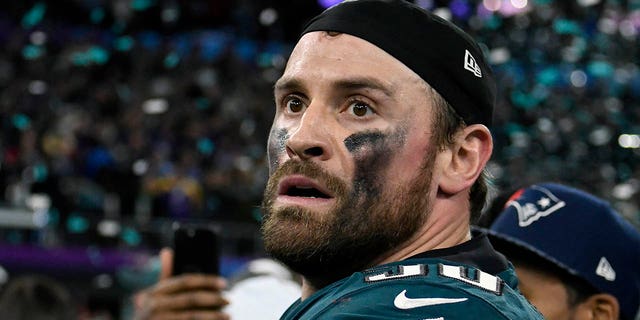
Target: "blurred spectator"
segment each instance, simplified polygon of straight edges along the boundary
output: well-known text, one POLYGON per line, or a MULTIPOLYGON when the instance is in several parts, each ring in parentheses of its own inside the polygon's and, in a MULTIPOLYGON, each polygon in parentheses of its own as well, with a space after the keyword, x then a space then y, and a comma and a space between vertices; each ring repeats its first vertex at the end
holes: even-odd
POLYGON ((69 291, 63 284, 51 278, 41 275, 23 275, 10 280, 0 297, 0 313, 3 319, 20 320, 73 320, 78 319, 78 306, 74 304, 73 300, 69 291))
POLYGON ((522 293, 548 320, 563 319, 636 319, 640 314, 640 232, 627 222, 604 201, 588 193, 562 185, 550 183, 540 183, 518 190, 506 201, 498 200, 505 208, 491 223, 488 230, 492 244, 515 265, 522 293))
POLYGON ((301 295, 301 278, 280 263, 268 258, 257 258, 248 262, 230 275, 229 283, 221 277, 203 274, 191 274, 175 276, 170 276, 173 254, 172 249, 163 249, 160 254, 161 268, 158 282, 137 292, 133 297, 132 318, 138 320, 152 319, 169 315, 177 317, 202 316, 222 316, 221 311, 228 317, 234 320, 265 319, 277 319, 301 295))
POLYGON ((234 320, 267 319, 278 319, 290 305, 301 296, 301 278, 279 262, 266 258, 252 260, 230 279, 230 288, 225 295, 231 304, 225 307, 225 311, 234 320))

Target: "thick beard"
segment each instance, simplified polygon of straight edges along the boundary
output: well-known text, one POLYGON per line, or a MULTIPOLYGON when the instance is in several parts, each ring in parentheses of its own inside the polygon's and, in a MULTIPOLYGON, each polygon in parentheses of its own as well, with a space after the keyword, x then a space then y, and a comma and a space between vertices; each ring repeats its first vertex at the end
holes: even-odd
POLYGON ((348 188, 345 182, 327 173, 317 165, 311 162, 289 161, 276 170, 269 180, 262 205, 265 215, 262 229, 266 251, 271 255, 305 277, 314 287, 319 288, 371 266, 381 256, 409 240, 424 223, 431 209, 429 197, 432 172, 435 155, 430 151, 424 160, 419 175, 409 183, 390 190, 383 187, 384 181, 380 176, 372 176, 366 188, 348 188), (273 209, 273 202, 277 196, 278 184, 282 177, 291 174, 303 174, 322 183, 337 197, 336 205, 328 212, 319 212, 295 206, 273 209), (385 192, 374 192, 378 190, 389 190, 385 192))

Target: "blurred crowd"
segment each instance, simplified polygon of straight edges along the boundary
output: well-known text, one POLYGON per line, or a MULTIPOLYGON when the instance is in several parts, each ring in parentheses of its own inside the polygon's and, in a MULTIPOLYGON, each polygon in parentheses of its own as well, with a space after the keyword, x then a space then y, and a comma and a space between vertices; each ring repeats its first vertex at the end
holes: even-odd
MULTIPOLYGON (((149 229, 155 222, 185 219, 227 222, 257 227, 260 217, 259 205, 267 175, 265 146, 273 113, 272 85, 281 73, 298 32, 305 21, 331 3, 327 1, 237 1, 72 0, 7 2, 0 5, 0 207, 7 212, 26 207, 33 211, 44 210, 46 233, 0 228, 1 243, 63 244, 157 248, 160 244, 149 229)), ((587 0, 563 1, 535 0, 434 1, 423 0, 415 2, 462 26, 482 43, 497 76, 499 93, 493 128, 495 151, 489 166, 495 190, 506 190, 540 181, 560 181, 607 199, 636 225, 640 220, 640 7, 639 1, 587 0)), ((245 253, 257 248, 250 245, 245 253)))
MULTIPOLYGON (((272 86, 281 73, 291 48, 304 22, 332 1, 72 0, 3 2, 0 6, 0 235, 0 245, 34 245, 50 248, 78 246, 157 250, 162 244, 167 223, 176 220, 217 221, 234 227, 224 229, 228 235, 243 233, 246 239, 236 241, 226 253, 232 255, 260 254, 257 239, 262 191, 267 178, 266 142, 273 113, 272 86), (28 223, 9 223, 11 215, 30 214, 28 223)), ((573 1, 527 0, 417 0, 419 4, 456 23, 481 41, 497 76, 499 94, 494 119, 495 152, 489 165, 495 193, 542 181, 558 181, 587 191, 606 199, 636 225, 640 223, 640 2, 632 0, 577 0, 573 1)), ((94 263, 96 254, 90 250, 87 258, 94 263)), ((129 278, 140 281, 140 274, 134 273, 129 278)))
MULTIPOLYGON (((61 232, 55 241, 76 240, 93 243, 95 235, 109 234, 111 229, 94 232, 105 219, 116 221, 121 239, 112 242, 136 246, 146 239, 137 230, 157 219, 201 219, 255 223, 260 219, 259 205, 266 177, 265 148, 272 113, 272 84, 279 75, 291 45, 285 41, 285 33, 272 39, 265 35, 250 3, 233 7, 229 4, 207 7, 205 1, 174 3, 168 7, 154 1, 116 1, 100 4, 90 1, 65 2, 61 9, 57 2, 40 1, 29 4, 4 4, 7 12, 0 12, 0 103, 2 122, 0 185, 3 204, 9 207, 23 207, 33 202, 33 195, 43 195, 49 224, 61 232), (175 21, 181 13, 196 21, 187 28, 175 21), (215 18, 219 9, 223 11, 226 18, 215 18)), ((33 241, 10 232, 8 237, 14 241, 33 241)))
POLYGON ((569 184, 598 195, 612 202, 620 211, 637 225, 640 218, 640 168, 638 160, 640 156, 640 59, 640 4, 636 1, 578 1, 530 1, 526 7, 518 8, 517 4, 527 4, 527 1, 512 1, 510 7, 503 1, 483 1, 484 5, 502 3, 492 8, 503 14, 490 14, 483 10, 472 12, 460 10, 458 16, 466 17, 466 28, 485 44, 497 77, 499 94, 493 129, 496 146, 491 167, 497 187, 507 189, 544 180, 553 180, 569 184))

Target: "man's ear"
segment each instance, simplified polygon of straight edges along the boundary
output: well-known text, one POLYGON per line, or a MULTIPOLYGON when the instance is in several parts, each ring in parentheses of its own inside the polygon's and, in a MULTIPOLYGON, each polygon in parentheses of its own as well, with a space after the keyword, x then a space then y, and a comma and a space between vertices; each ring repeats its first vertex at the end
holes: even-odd
POLYGON ((586 300, 579 305, 579 308, 582 309, 582 313, 586 313, 590 314, 590 319, 597 320, 618 320, 620 315, 619 314, 619 304, 617 299, 613 296, 609 294, 605 293, 600 293, 591 296, 586 300))
POLYGON ((486 126, 479 124, 475 124, 466 127, 456 135, 454 144, 448 147, 451 152, 444 152, 449 157, 444 159, 444 163, 442 175, 439 186, 442 191, 448 194, 455 194, 465 189, 470 188, 482 172, 492 153, 493 147, 493 143, 490 131, 486 126))

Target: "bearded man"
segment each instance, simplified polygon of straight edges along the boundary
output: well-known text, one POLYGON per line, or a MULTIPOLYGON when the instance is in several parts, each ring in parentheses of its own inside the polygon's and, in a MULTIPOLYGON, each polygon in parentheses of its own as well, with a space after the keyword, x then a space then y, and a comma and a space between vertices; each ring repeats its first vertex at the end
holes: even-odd
POLYGON ((484 168, 492 152, 492 140, 489 128, 495 96, 493 77, 478 45, 466 34, 452 24, 408 2, 363 0, 344 2, 327 10, 308 24, 290 57, 283 75, 275 84, 276 113, 269 140, 270 175, 263 202, 264 213, 263 235, 267 252, 304 277, 302 297, 286 311, 281 319, 537 319, 542 318, 519 293, 513 270, 504 258, 494 251, 484 236, 472 238, 469 222, 481 213, 486 193, 484 168))
MULTIPOLYGON (((266 252, 303 277, 302 296, 284 313, 282 319, 543 319, 520 293, 513 268, 502 255, 493 250, 486 236, 472 237, 469 224, 481 214, 487 189, 483 170, 494 148, 489 127, 495 100, 494 77, 477 43, 456 26, 411 3, 398 0, 361 0, 344 2, 326 10, 307 24, 289 59, 283 75, 274 86, 276 112, 268 144, 270 177, 263 198, 264 220, 262 227, 266 252)), ((167 283, 171 290, 158 286, 145 297, 155 297, 151 314, 161 309, 186 319, 190 316, 222 320, 226 315, 217 308, 226 303, 217 293, 216 278, 182 276, 167 283)))

